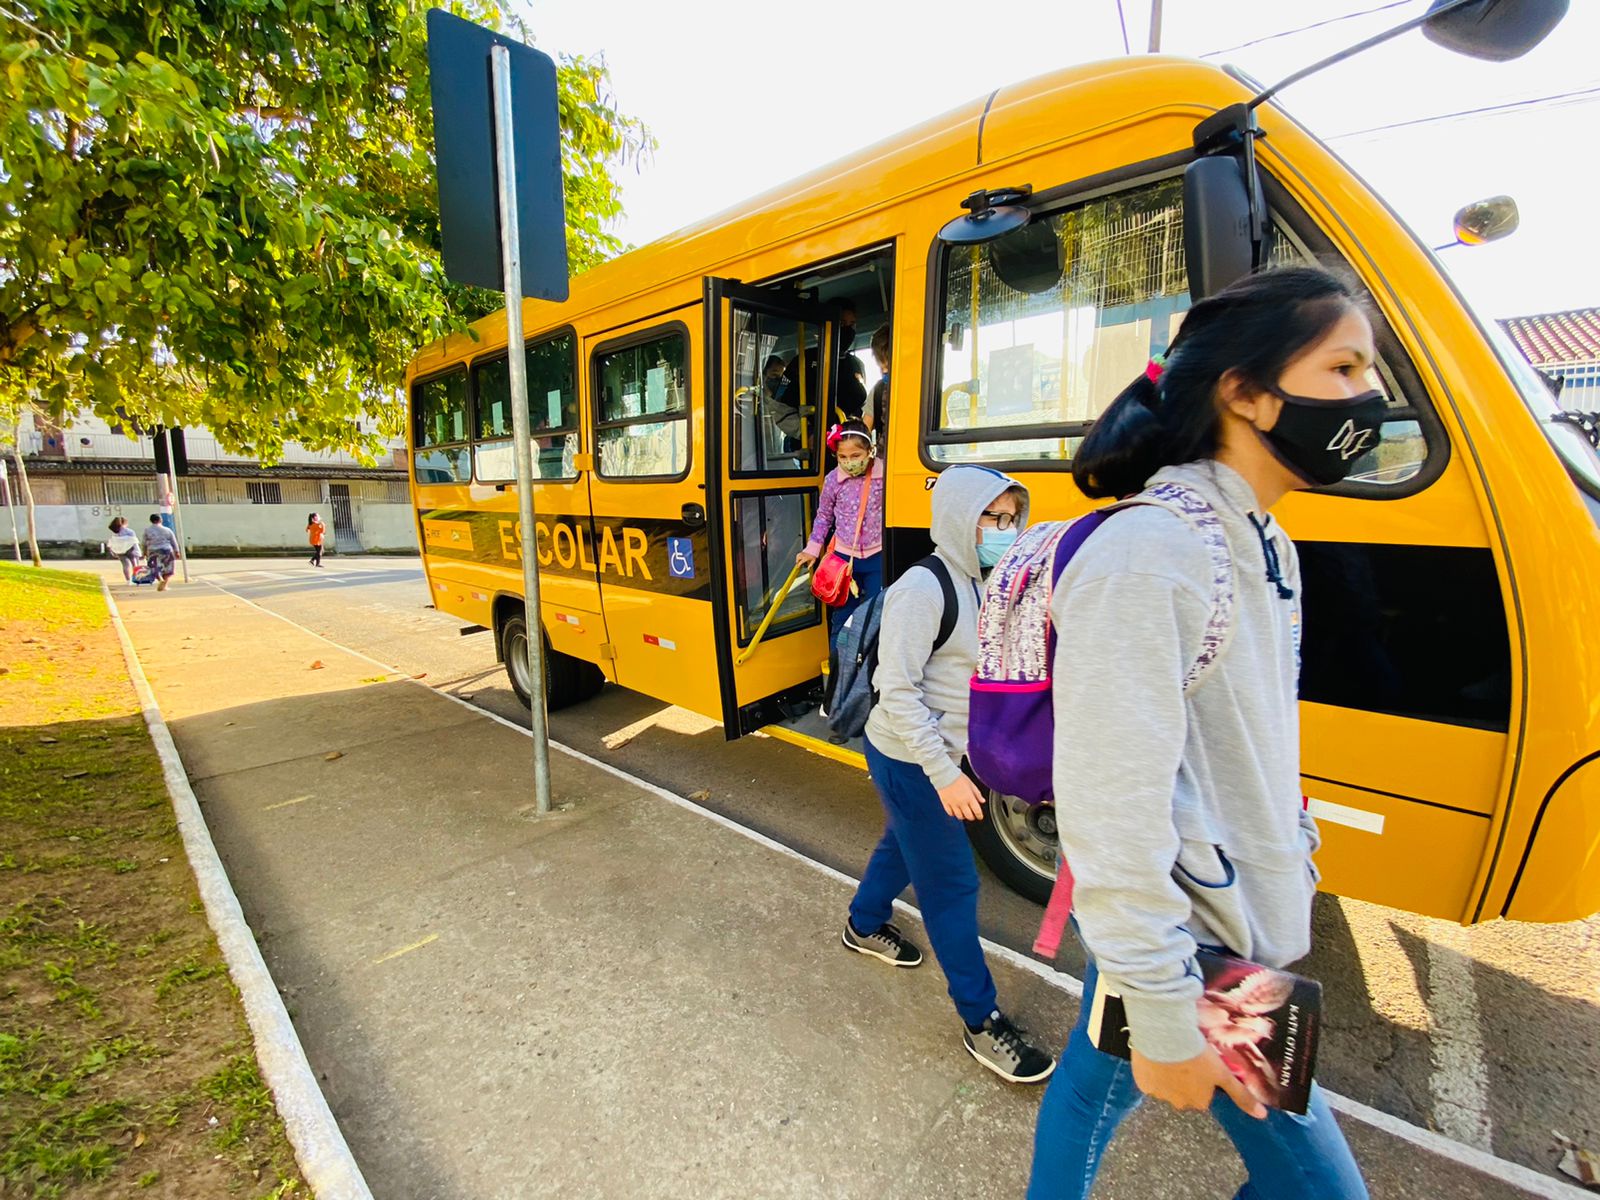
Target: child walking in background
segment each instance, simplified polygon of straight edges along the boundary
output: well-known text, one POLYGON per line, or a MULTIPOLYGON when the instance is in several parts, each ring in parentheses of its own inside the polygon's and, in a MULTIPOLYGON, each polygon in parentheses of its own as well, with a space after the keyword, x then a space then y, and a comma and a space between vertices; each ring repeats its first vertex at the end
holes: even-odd
POLYGON ((307 532, 309 544, 311 548, 310 564, 317 567, 323 566, 322 555, 325 532, 325 524, 316 512, 311 512, 308 516, 307 532))
POLYGON ((809 543, 797 556, 797 563, 815 563, 823 552, 831 533, 833 540, 828 552, 851 559, 855 589, 843 604, 830 610, 830 640, 862 602, 881 591, 883 581, 882 556, 884 518, 884 468, 876 453, 876 438, 862 421, 850 420, 831 428, 826 443, 837 459, 837 467, 826 476, 809 543))

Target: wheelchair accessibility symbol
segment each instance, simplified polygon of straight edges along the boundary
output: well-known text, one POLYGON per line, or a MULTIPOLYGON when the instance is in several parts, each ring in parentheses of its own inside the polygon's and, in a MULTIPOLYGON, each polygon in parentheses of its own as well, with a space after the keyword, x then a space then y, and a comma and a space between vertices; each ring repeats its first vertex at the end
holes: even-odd
POLYGON ((669 573, 673 578, 695 578, 694 552, 692 538, 668 538, 669 560, 669 573))

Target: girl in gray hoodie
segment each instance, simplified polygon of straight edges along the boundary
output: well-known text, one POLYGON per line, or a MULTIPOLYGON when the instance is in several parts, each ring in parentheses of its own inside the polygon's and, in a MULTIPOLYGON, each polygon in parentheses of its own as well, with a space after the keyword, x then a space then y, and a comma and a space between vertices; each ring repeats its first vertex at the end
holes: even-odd
POLYGON ((1370 324, 1349 286, 1317 268, 1289 268, 1247 278, 1191 308, 1169 352, 1115 400, 1088 436, 1073 467, 1078 486, 1093 497, 1124 497, 1157 484, 1213 511, 1226 545, 1207 548, 1199 528, 1168 508, 1134 505, 1107 520, 1069 561, 1051 597, 1055 629, 1053 782, 1062 851, 1075 879, 1073 916, 1088 955, 1083 1010, 1040 1109, 1029 1200, 1084 1200, 1117 1123, 1148 1094, 1182 1109, 1208 1108, 1234 1142, 1250 1174, 1238 1200, 1366 1200, 1360 1173, 1320 1090, 1303 1117, 1265 1109, 1230 1072, 1199 1031, 1197 947, 1221 949, 1278 968, 1308 952, 1317 831, 1301 805, 1297 696, 1300 607, 1298 557, 1268 510, 1290 490, 1336 483, 1378 439, 1385 402, 1369 381, 1375 354, 1370 324), (1089 1001, 1100 975, 1123 998, 1133 1050, 1131 1063, 1096 1050, 1086 1034, 1089 1001))
POLYGON ((896 967, 913 968, 923 961, 922 952, 890 922, 894 900, 909 884, 915 889, 926 932, 947 979, 949 993, 964 1024, 963 1045, 977 1061, 1011 1083, 1039 1083, 1056 1065, 997 1008, 996 987, 985 961, 977 924, 978 876, 962 821, 982 819, 983 797, 961 767, 966 752, 969 685, 976 663, 980 581, 1027 522, 1027 491, 1013 479, 986 467, 954 466, 941 473, 931 496, 934 555, 906 571, 885 594, 881 616, 878 666, 872 680, 878 699, 868 718, 864 741, 871 777, 885 809, 886 827, 854 898, 841 936, 844 947, 896 967), (948 616, 948 637, 939 639, 948 616))

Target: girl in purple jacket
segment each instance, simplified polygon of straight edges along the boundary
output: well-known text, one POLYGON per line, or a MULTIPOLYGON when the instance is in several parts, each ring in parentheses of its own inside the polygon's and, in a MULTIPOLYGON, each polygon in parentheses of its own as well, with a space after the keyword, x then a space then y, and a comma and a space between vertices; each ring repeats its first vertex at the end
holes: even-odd
POLYGON ((885 474, 881 460, 877 457, 875 435, 859 420, 849 420, 830 429, 826 443, 837 459, 837 467, 827 474, 809 543, 796 557, 800 563, 814 563, 826 549, 830 533, 835 537, 833 551, 853 559, 852 576, 856 588, 844 604, 830 611, 830 637, 835 635, 860 603, 881 591, 883 580, 882 562, 885 474), (861 505, 867 506, 861 517, 861 505))

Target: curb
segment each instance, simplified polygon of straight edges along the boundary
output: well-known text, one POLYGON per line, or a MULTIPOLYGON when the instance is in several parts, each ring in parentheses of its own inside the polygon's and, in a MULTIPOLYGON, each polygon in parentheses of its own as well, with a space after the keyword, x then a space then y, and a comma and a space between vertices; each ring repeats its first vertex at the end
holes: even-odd
POLYGON ((158 755, 185 848, 205 910, 244 1007, 262 1076, 270 1089, 304 1180, 318 1200, 372 1200, 372 1195, 317 1082, 277 988, 265 964, 218 855, 181 760, 108 586, 102 581, 102 590, 147 727, 158 755))

